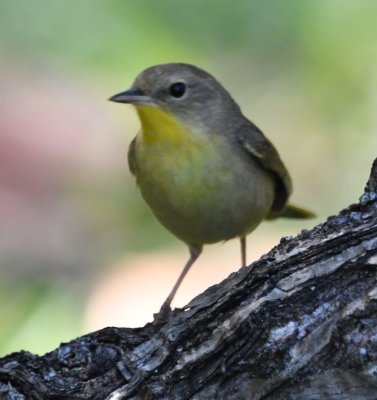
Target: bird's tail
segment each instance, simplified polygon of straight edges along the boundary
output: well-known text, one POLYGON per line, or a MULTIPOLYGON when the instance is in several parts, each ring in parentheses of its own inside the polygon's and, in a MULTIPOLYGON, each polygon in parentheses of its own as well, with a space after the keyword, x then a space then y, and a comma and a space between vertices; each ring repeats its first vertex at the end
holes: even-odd
POLYGON ((313 212, 304 208, 290 204, 288 204, 286 208, 284 210, 279 216, 280 217, 289 218, 302 219, 306 219, 315 218, 316 216, 313 212))
POLYGON ((316 216, 314 213, 308 210, 298 206, 292 204, 288 204, 282 212, 278 213, 270 213, 267 217, 267 219, 283 218, 302 219, 306 219, 315 218, 316 216))

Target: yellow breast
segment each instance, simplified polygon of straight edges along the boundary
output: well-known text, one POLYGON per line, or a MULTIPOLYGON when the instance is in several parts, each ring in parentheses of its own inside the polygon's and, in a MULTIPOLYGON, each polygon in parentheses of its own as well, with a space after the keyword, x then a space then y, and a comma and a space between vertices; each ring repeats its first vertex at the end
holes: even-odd
POLYGON ((143 105, 136 108, 138 112, 142 127, 141 132, 138 137, 136 146, 139 163, 142 163, 141 170, 145 170, 150 178, 158 181, 162 188, 164 185, 163 179, 167 179, 169 184, 174 184, 174 180, 179 179, 184 180, 187 174, 190 181, 187 185, 181 185, 182 190, 187 189, 189 192, 194 184, 196 190, 201 189, 193 183, 202 179, 206 174, 208 167, 211 171, 211 165, 218 167, 218 162, 220 159, 218 152, 218 140, 211 138, 199 131, 187 126, 169 113, 156 107, 143 105))
POLYGON ((136 107, 143 127, 137 137, 135 148, 136 176, 142 195, 162 224, 187 243, 196 244, 210 243, 228 239, 239 235, 243 235, 258 224, 270 207, 272 188, 267 183, 267 190, 258 190, 266 177, 258 170, 253 172, 249 164, 239 159, 224 136, 201 132, 197 129, 186 126, 167 112, 157 108, 145 105, 136 107))

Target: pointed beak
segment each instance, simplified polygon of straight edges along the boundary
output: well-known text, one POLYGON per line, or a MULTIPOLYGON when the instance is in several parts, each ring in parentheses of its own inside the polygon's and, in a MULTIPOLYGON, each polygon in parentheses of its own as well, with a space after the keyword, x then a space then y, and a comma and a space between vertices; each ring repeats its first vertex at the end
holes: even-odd
POLYGON ((139 104, 153 104, 153 101, 151 97, 146 95, 144 91, 138 88, 132 88, 128 90, 117 94, 109 98, 109 102, 110 101, 121 103, 134 104, 136 105, 139 104))

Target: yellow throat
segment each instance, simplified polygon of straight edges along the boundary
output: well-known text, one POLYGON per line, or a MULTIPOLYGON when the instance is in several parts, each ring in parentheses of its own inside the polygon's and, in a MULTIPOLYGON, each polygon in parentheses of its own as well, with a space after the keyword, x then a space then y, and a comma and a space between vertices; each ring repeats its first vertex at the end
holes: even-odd
POLYGON ((184 142, 191 136, 198 136, 193 133, 170 113, 154 106, 144 105, 136 107, 141 123, 143 138, 147 143, 168 142, 184 142))

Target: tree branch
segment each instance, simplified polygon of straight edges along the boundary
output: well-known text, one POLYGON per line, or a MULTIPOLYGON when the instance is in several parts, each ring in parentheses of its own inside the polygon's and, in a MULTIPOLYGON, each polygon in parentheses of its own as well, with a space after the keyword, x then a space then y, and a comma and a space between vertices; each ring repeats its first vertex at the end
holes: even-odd
POLYGON ((311 230, 304 230, 296 237, 282 239, 279 245, 253 264, 238 271, 192 300, 185 308, 174 310, 165 322, 157 321, 139 329, 107 328, 76 339, 43 356, 37 356, 27 352, 14 353, 0 360, 0 399, 138 399, 253 399, 325 399, 360 400, 377 399, 377 158, 368 182, 358 204, 352 205, 311 230))

